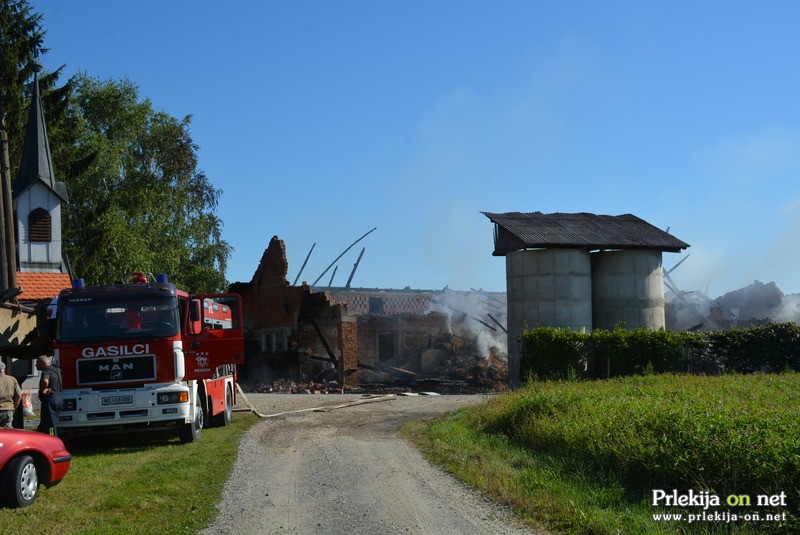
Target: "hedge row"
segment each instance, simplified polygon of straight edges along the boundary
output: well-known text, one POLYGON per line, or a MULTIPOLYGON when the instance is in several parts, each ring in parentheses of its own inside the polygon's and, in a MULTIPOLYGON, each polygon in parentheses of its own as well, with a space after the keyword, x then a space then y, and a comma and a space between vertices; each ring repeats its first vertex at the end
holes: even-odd
POLYGON ((542 327, 524 332, 520 371, 521 378, 555 379, 578 378, 600 378, 668 372, 717 374, 727 372, 749 373, 759 371, 800 370, 800 327, 793 323, 772 323, 751 328, 708 332, 676 332, 663 330, 651 331, 640 329, 631 331, 619 328, 610 331, 602 330, 586 333, 565 329, 542 327))

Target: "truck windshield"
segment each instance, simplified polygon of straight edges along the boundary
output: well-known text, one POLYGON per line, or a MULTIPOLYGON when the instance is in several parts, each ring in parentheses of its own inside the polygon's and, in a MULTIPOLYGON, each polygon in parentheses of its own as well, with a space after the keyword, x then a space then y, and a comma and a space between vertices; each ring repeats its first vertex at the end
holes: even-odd
POLYGON ((78 302, 61 304, 58 308, 58 341, 63 342, 136 338, 153 338, 173 336, 178 333, 179 319, 177 304, 175 298, 148 298, 148 299, 78 302))

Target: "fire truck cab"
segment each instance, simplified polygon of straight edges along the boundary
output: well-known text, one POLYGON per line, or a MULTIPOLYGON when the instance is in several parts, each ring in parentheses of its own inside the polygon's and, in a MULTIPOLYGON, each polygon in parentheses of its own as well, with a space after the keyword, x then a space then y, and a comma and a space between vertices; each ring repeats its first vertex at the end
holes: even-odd
POLYGON ((158 275, 153 282, 136 273, 135 282, 101 286, 85 286, 79 279, 73 288, 60 292, 57 306, 54 362, 61 367, 64 403, 56 425, 57 433, 66 439, 80 435, 174 429, 183 443, 197 441, 203 428, 212 424, 228 425, 235 400, 236 364, 244 362, 240 296, 233 294, 190 295, 170 283, 165 275, 158 275), (208 312, 225 310, 224 322, 208 312))

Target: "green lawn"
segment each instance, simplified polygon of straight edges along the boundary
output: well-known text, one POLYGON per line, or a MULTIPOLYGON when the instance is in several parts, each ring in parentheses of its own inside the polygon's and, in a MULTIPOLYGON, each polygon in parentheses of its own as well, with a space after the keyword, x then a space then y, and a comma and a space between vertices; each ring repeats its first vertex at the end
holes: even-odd
POLYGON ((533 525, 571 534, 635 533, 787 533, 800 531, 797 520, 800 493, 800 373, 772 375, 731 375, 720 377, 661 375, 600 381, 534 383, 479 406, 465 409, 432 422, 410 424, 404 431, 429 458, 502 503, 511 505, 519 516, 533 525), (698 496, 720 496, 721 506, 666 507, 664 498, 655 506, 651 503, 657 490, 687 494, 690 489, 698 496), (653 513, 707 514, 696 522, 654 521, 653 513), (784 506, 756 506, 758 495, 777 496, 785 492, 784 506), (732 507, 725 504, 729 495, 750 497, 751 505, 732 507), (736 522, 707 520, 716 512, 738 515, 736 522), (743 515, 759 514, 763 521, 744 522, 743 515), (786 520, 764 521, 767 515, 786 515, 786 520))
POLYGON ((69 473, 61 483, 50 489, 41 488, 40 496, 32 506, 19 509, 0 508, 0 533, 73 534, 165 534, 195 533, 214 518, 221 491, 236 459, 240 439, 243 433, 259 420, 251 413, 235 413, 232 424, 226 427, 205 429, 199 442, 184 445, 169 436, 142 434, 132 436, 107 438, 93 446, 81 445, 73 449, 73 459, 69 473))

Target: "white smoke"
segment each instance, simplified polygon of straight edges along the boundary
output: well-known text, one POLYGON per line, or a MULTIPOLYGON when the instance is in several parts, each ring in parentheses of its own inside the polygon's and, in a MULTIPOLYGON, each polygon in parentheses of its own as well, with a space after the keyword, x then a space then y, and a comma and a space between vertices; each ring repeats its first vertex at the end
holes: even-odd
POLYGON ((789 322, 800 323, 800 294, 784 295, 774 282, 764 284, 757 281, 741 289, 729 292, 715 299, 711 299, 699 291, 684 293, 679 297, 670 292, 666 296, 671 315, 671 324, 667 327, 673 330, 686 330, 691 329, 708 330, 725 329, 769 322, 789 322))
POLYGON ((779 322, 787 322, 800 323, 800 294, 793 294, 784 296, 780 305, 776 310, 774 316, 774 321, 779 322))
POLYGON ((493 293, 477 291, 468 292, 456 291, 446 289, 433 295, 428 312, 434 312, 444 315, 447 319, 448 334, 454 334, 454 329, 460 331, 461 335, 468 333, 473 336, 480 357, 487 358, 493 354, 497 356, 507 357, 507 336, 504 330, 507 326, 506 296, 502 293, 493 293))

